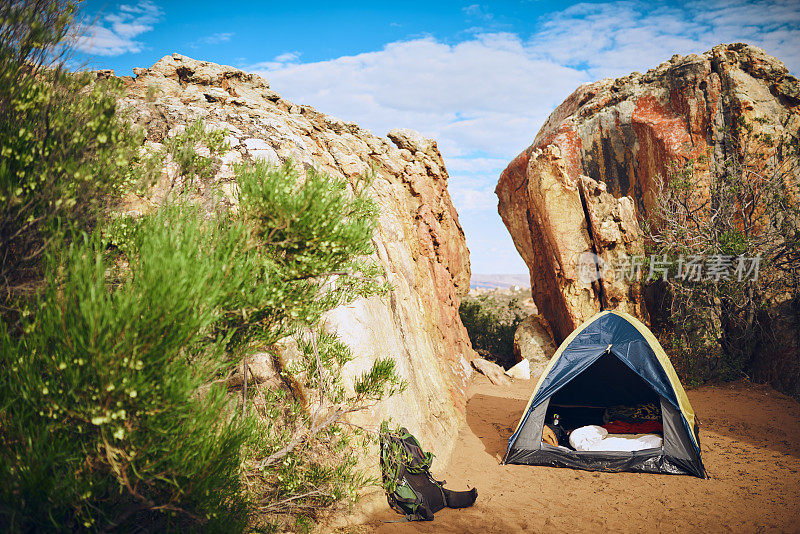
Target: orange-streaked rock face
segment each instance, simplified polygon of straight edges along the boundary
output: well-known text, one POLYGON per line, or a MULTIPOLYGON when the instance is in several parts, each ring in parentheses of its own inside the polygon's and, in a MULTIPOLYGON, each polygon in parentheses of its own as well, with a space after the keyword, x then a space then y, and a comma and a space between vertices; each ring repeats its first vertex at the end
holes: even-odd
MULTIPOLYGON (((153 146, 201 117, 208 129, 227 129, 230 147, 217 174, 207 183, 194 184, 184 193, 211 213, 222 205, 235 208, 233 164, 259 158, 278 163, 291 159, 302 174, 309 166, 350 180, 374 168, 375 179, 370 191, 379 208, 379 225, 374 238, 374 258, 382 264, 392 288, 387 296, 363 299, 329 313, 327 323, 350 347, 355 359, 344 367, 346 384, 370 368, 376 358, 391 357, 408 385, 406 392, 356 416, 361 424, 375 429, 385 417, 407 427, 445 463, 453 445, 464 413, 471 360, 475 355, 458 314, 460 298, 468 292, 470 277, 469 254, 457 214, 447 190, 448 174, 435 142, 409 130, 392 130, 388 139, 375 136, 360 127, 286 101, 261 78, 234 68, 174 55, 164 57, 149 69, 135 69, 136 77, 128 80, 128 94, 122 101, 134 121, 147 129, 147 144, 153 146)), ((168 164, 161 179, 145 197, 128 199, 127 210, 144 212, 184 186, 173 165, 168 164)), ((369 459, 377 466, 377 457, 369 459)))
POLYGON ((774 135, 795 134, 800 130, 800 84, 779 61, 757 48, 742 44, 721 45, 701 55, 677 56, 644 74, 636 73, 617 79, 607 79, 581 86, 552 113, 530 146, 507 166, 496 187, 501 215, 531 273, 532 297, 553 329, 557 341, 563 340, 573 329, 601 308, 621 308, 648 321, 640 293, 612 270, 597 281, 583 281, 577 272, 581 254, 591 252, 612 265, 622 257, 643 253, 643 244, 637 221, 646 217, 653 208, 657 192, 672 166, 702 159, 696 168, 705 172, 740 148, 723 143, 723 130, 732 128, 742 118, 760 131, 774 135))

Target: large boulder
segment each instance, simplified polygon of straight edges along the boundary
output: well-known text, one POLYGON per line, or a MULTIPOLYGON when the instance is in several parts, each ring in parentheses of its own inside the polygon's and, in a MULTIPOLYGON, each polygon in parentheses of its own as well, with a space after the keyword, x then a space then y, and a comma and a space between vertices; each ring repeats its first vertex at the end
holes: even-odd
POLYGON ((496 189, 500 214, 530 271, 533 300, 551 326, 557 343, 600 309, 620 308, 649 322, 642 295, 621 266, 643 252, 643 243, 636 219, 644 219, 654 208, 657 193, 672 165, 680 165, 690 160, 705 161, 705 172, 741 149, 723 138, 742 118, 759 131, 775 136, 795 133, 800 129, 800 85, 781 62, 757 48, 743 44, 721 45, 701 55, 677 56, 646 73, 582 85, 552 113, 530 147, 514 159, 503 172, 496 189))
POLYGON ((530 375, 535 378, 541 375, 557 349, 553 339, 552 331, 544 316, 537 314, 532 314, 523 320, 518 326, 514 336, 514 352, 518 361, 528 361, 530 365, 530 375))
MULTIPOLYGON (((214 177, 183 191, 211 213, 224 204, 235 204, 233 167, 237 162, 261 159, 278 163, 291 159, 302 174, 310 167, 350 180, 373 169, 376 177, 370 191, 379 208, 379 225, 374 238, 374 257, 383 265, 391 288, 387 296, 362 299, 329 314, 326 324, 350 346, 355 359, 345 366, 344 383, 350 383, 380 357, 392 357, 408 386, 405 392, 361 414, 358 422, 374 429, 387 416, 410 429, 443 462, 447 461, 464 414, 471 359, 475 356, 458 313, 460 299, 468 292, 470 277, 469 256, 459 219, 447 190, 448 174, 435 142, 409 130, 392 131, 391 140, 376 136, 356 125, 320 113, 310 107, 292 104, 270 88, 266 80, 239 70, 174 54, 163 58, 149 69, 135 69, 136 78, 127 79, 128 93, 122 101, 134 122, 146 128, 147 144, 154 146, 202 117, 208 129, 227 129, 230 147, 214 177)), ((144 198, 129 198, 125 208, 132 212, 146 211, 184 185, 169 164, 161 179, 144 198)), ((252 359, 253 373, 270 380, 270 359, 258 355, 252 359)))
POLYGON ((471 361, 474 368, 489 379, 493 384, 501 386, 509 386, 511 382, 503 368, 498 364, 482 358, 476 358, 471 361))

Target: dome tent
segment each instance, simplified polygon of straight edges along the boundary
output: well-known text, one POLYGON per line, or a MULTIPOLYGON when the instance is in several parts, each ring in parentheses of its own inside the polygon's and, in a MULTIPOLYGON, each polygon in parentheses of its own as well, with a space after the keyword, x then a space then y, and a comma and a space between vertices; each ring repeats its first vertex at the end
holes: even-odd
POLYGON ((617 311, 604 311, 597 314, 579 327, 561 344, 537 383, 514 433, 510 438, 504 463, 555 466, 607 471, 632 471, 705 476, 699 442, 699 428, 692 407, 668 357, 650 330, 633 316, 617 311), (575 451, 541 442, 544 424, 558 412, 566 428, 601 423, 603 412, 613 406, 642 404, 654 403, 660 406, 663 435, 662 447, 630 452, 602 451, 575 451))

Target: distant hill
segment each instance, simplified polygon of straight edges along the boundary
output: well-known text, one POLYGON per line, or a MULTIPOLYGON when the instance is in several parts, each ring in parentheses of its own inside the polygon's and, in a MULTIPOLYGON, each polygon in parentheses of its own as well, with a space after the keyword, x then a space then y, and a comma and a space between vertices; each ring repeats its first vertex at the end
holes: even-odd
POLYGON ((515 286, 526 287, 530 287, 530 279, 528 275, 524 274, 472 274, 470 288, 475 289, 481 288, 486 289, 506 289, 515 286))

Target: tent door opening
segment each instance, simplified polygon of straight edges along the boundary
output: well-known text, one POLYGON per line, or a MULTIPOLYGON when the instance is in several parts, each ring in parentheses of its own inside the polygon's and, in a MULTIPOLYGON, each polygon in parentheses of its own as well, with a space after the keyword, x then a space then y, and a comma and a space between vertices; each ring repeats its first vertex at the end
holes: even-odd
POLYGON ((555 393, 546 402, 544 423, 552 426, 556 413, 559 417, 559 424, 568 432, 587 425, 601 426, 609 422, 607 418, 608 410, 618 406, 653 405, 658 408, 660 418, 662 399, 650 385, 611 352, 607 351, 584 371, 555 393))

